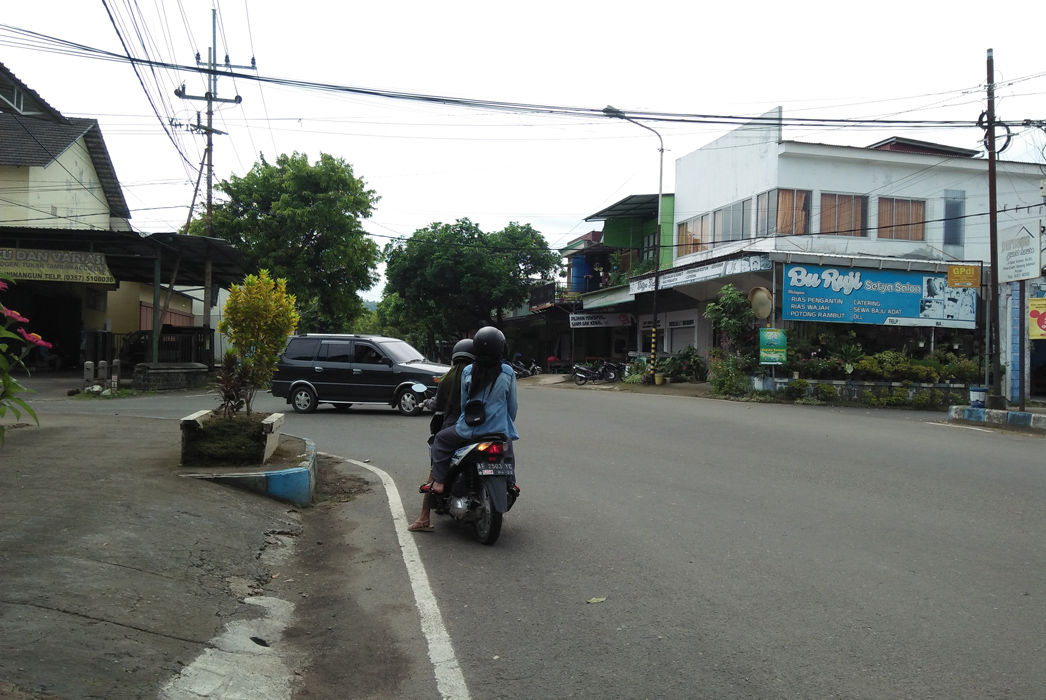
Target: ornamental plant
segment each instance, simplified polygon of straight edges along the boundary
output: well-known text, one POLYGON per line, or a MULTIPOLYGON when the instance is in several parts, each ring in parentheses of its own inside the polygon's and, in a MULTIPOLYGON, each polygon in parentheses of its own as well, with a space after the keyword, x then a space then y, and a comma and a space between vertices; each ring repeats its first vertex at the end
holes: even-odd
MULTIPOLYGON (((243 405, 246 413, 250 415, 254 395, 258 389, 268 386, 275 368, 279 354, 298 325, 299 315, 295 308, 295 296, 287 293, 285 279, 271 279, 267 270, 262 269, 258 275, 247 275, 242 285, 234 285, 224 308, 223 318, 218 328, 229 337, 237 355, 238 371, 223 361, 222 374, 235 371, 241 377, 243 405)), ((231 414, 228 396, 222 395, 223 409, 231 414)))
MULTIPOLYGON (((39 424, 38 418, 32 408, 16 395, 27 390, 11 376, 12 369, 19 367, 28 372, 23 360, 34 347, 52 348, 51 344, 43 340, 38 334, 30 332, 23 326, 29 321, 16 311, 6 307, 0 301, 0 418, 4 418, 9 410, 17 418, 25 414, 39 424)), ((0 424, 0 446, 4 443, 5 427, 0 424)), ((6 291, 8 287, 7 283, 0 279, 0 291, 6 291)))

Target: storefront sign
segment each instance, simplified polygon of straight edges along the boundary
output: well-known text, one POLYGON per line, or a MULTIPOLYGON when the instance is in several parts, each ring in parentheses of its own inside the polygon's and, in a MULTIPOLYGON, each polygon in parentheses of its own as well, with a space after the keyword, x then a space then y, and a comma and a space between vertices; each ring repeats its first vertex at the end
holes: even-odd
POLYGON ((942 273, 915 272, 858 268, 839 268, 811 265, 784 265, 782 312, 785 320, 883 325, 976 328, 977 289, 948 288, 946 276, 942 273))
POLYGON ((787 338, 784 330, 773 328, 759 328, 759 363, 765 365, 784 365, 787 360, 787 338))
MULTIPOLYGON (((721 261, 706 265, 661 273, 658 280, 658 289, 666 289, 679 286, 693 284, 749 272, 757 272, 771 269, 772 264, 768 256, 755 255, 721 261)), ((631 282, 629 290, 632 294, 648 292, 654 289, 653 277, 631 282)))
POLYGON ((25 280, 103 284, 116 284, 115 280, 108 268, 104 254, 87 252, 54 250, 0 248, 0 277, 12 280, 25 280))
POLYGON ((1022 225, 1019 229, 1011 229, 1004 232, 1000 231, 998 242, 998 258, 999 282, 1004 283, 1037 278, 1041 275, 1039 235, 1034 234, 1022 225))
POLYGON ((571 328, 581 328, 614 327, 627 326, 631 325, 631 316, 628 314, 612 314, 614 313, 600 314, 572 313, 569 318, 571 328))
POLYGON ((980 267, 967 265, 949 265, 947 273, 947 286, 950 288, 978 288, 980 285, 980 267))
POLYGON ((1046 298, 1028 298, 1028 320, 1029 338, 1033 340, 1039 340, 1046 339, 1046 298))

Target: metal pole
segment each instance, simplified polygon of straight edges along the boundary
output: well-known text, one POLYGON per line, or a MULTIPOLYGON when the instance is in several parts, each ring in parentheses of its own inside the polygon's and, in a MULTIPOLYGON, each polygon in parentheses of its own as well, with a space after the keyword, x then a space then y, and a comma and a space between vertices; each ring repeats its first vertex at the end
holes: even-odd
POLYGON ((608 116, 625 120, 651 132, 659 139, 659 185, 657 203, 657 218, 655 224, 655 263, 653 283, 654 283, 652 302, 652 332, 649 371, 649 377, 652 381, 657 356, 658 314, 657 302, 658 300, 662 229, 663 167, 664 146, 662 137, 658 131, 626 115, 620 110, 609 105, 601 111, 608 116))

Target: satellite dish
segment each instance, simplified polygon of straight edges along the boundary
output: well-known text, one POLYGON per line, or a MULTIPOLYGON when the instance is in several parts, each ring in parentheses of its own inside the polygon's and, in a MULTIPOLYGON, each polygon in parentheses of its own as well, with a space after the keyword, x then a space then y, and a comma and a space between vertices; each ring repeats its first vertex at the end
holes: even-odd
POLYGON ((772 314, 774 303, 772 293, 767 289, 763 287, 753 287, 748 294, 748 298, 755 317, 759 319, 766 319, 772 314))

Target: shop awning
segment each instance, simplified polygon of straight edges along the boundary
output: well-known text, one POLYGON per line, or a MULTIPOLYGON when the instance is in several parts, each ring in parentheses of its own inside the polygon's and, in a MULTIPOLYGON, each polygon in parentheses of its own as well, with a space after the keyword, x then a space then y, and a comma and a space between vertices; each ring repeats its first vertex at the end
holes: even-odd
POLYGON ((601 290, 581 295, 582 303, 582 308, 589 309, 602 308, 630 302, 634 301, 634 296, 626 285, 601 290))

